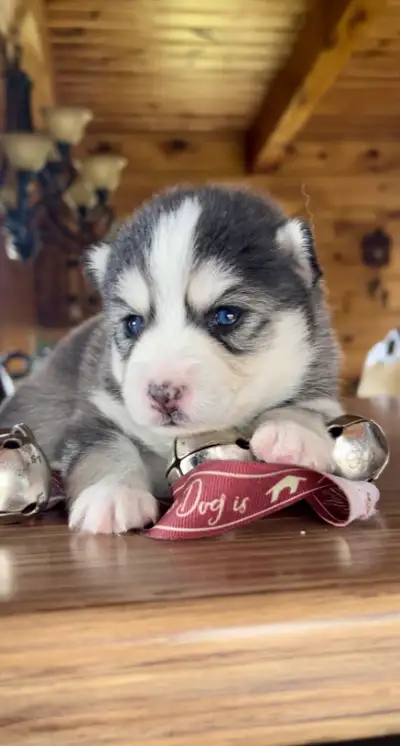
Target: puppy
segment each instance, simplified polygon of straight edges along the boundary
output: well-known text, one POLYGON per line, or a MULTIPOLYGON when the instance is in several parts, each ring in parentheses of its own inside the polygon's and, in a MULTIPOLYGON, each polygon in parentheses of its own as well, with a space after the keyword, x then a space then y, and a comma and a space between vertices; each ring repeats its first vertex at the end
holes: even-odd
POLYGON ((167 493, 164 471, 174 438, 179 435, 238 426, 248 438, 257 457, 267 461, 290 462, 328 471, 333 446, 325 424, 342 412, 337 400, 337 350, 324 300, 321 276, 308 226, 287 217, 274 203, 246 190, 212 187, 174 189, 154 198, 121 227, 112 243, 100 245, 89 252, 86 266, 103 297, 104 312, 80 326, 59 343, 43 368, 26 379, 0 412, 0 425, 9 426, 22 420, 32 428, 52 464, 61 466, 69 501, 69 527, 89 532, 117 533, 142 527, 157 520, 158 498, 167 493))

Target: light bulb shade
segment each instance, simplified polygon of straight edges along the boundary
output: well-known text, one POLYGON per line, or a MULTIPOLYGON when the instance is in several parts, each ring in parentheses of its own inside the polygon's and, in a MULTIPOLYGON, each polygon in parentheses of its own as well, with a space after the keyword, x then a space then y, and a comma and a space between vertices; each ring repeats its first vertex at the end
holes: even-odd
POLYGON ((20 133, 7 133, 2 136, 3 149, 12 168, 16 171, 38 172, 43 168, 51 152, 52 143, 49 137, 39 133, 20 133))
POLYGON ((115 191, 119 184, 121 176, 121 172, 126 166, 128 161, 125 157, 111 154, 94 154, 83 159, 76 164, 82 179, 85 183, 89 184, 96 190, 106 190, 109 192, 115 191))
POLYGON ((17 192, 16 188, 10 185, 5 185, 0 191, 0 205, 6 207, 4 208, 11 207, 16 207, 17 201, 17 192))
MULTIPOLYGON (((18 195, 17 188, 10 184, 6 184, 0 191, 0 213, 2 208, 16 208, 18 199, 18 195)), ((27 195, 31 196, 35 193, 36 187, 35 180, 31 180, 26 186, 27 195)), ((1 220, 1 214, 0 217, 1 220)))
POLYGON ((43 119, 47 130, 52 139, 58 142, 66 143, 72 146, 76 146, 81 140, 84 134, 84 131, 89 122, 93 120, 93 114, 89 109, 80 107, 46 107, 42 109, 43 119))
POLYGON ((27 10, 27 3, 23 0, 1 0, 0 27, 0 34, 6 39, 12 36, 12 31, 21 26, 20 25, 27 10))
POLYGON ((3 239, 4 243, 4 249, 7 256, 9 260, 16 261, 20 261, 20 256, 18 252, 13 238, 11 234, 6 230, 2 230, 0 233, 3 239))
POLYGON ((74 211, 78 208, 82 208, 91 209, 95 207, 97 203, 97 199, 93 189, 82 181, 82 179, 78 178, 73 183, 69 189, 63 194, 63 199, 70 209, 74 211))

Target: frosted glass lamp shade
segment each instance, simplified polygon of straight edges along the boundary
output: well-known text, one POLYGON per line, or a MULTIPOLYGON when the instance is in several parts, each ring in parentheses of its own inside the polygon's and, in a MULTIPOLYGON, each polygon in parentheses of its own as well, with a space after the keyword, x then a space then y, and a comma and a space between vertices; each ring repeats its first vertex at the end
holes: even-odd
POLYGON ((47 130, 52 139, 58 142, 66 143, 72 146, 76 146, 82 140, 84 133, 86 127, 93 118, 93 114, 89 109, 81 107, 46 107, 42 109, 43 119, 47 130))
MULTIPOLYGON (((0 215, 2 207, 9 208, 16 208, 18 196, 16 187, 9 185, 5 185, 0 191, 0 215)), ((31 181, 26 187, 28 195, 33 195, 35 191, 36 187, 35 182, 31 181)))
POLYGON ((63 199, 70 209, 75 210, 78 208, 92 209, 97 203, 97 199, 93 188, 83 182, 81 178, 77 178, 63 196, 63 199))
POLYGON ((121 175, 121 171, 125 168, 128 162, 126 158, 121 156, 109 154, 94 154, 83 159, 77 164, 82 180, 86 183, 92 185, 94 189, 99 190, 115 191, 119 185, 121 175))
POLYGON ((11 38, 13 30, 21 24, 26 11, 26 3, 22 0, 1 0, 0 27, 0 34, 6 39, 11 38))
POLYGON ((37 133, 27 132, 10 132, 2 136, 3 149, 14 171, 30 171, 35 173, 41 171, 46 162, 51 150, 52 143, 49 137, 37 133))
POLYGON ((15 208, 17 203, 17 189, 9 185, 5 185, 0 191, 0 206, 5 206, 6 208, 10 207, 15 208))
POLYGON ((51 152, 52 144, 50 138, 42 134, 36 133, 21 133, 8 133, 2 136, 3 148, 11 166, 16 171, 21 171, 38 172, 43 168, 51 152))

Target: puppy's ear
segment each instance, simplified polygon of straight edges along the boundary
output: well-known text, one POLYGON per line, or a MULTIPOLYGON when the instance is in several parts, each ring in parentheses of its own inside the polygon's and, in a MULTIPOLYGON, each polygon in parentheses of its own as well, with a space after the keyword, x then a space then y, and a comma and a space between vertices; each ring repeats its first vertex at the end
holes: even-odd
POLYGON ((84 271, 95 287, 100 291, 102 287, 107 268, 109 256, 111 251, 111 246, 105 242, 90 248, 86 253, 83 260, 84 271))
POLYGON ((310 227, 307 222, 297 219, 289 219, 279 226, 276 233, 276 239, 280 248, 291 256, 298 266, 301 275, 308 285, 315 286, 323 275, 323 273, 318 261, 316 253, 313 235, 310 227))

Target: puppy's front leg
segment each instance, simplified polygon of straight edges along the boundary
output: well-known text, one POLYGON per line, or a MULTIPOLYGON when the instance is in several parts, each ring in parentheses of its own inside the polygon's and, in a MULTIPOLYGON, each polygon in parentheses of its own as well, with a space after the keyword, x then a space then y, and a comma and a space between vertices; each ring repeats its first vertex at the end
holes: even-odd
POLYGON ((106 428, 104 436, 98 430, 97 439, 90 422, 75 422, 68 432, 61 454, 62 472, 65 481, 69 507, 69 528, 91 533, 122 533, 132 529, 140 529, 157 520, 158 504, 150 491, 150 483, 146 468, 136 447, 127 437, 117 431, 106 428))
POLYGON ((258 423, 251 440, 251 448, 258 459, 268 462, 283 463, 290 463, 323 471, 331 471, 333 440, 327 430, 327 423, 332 419, 342 413, 340 405, 334 400, 327 399, 314 402, 315 410, 311 401, 294 407, 284 407, 266 412, 258 423))

